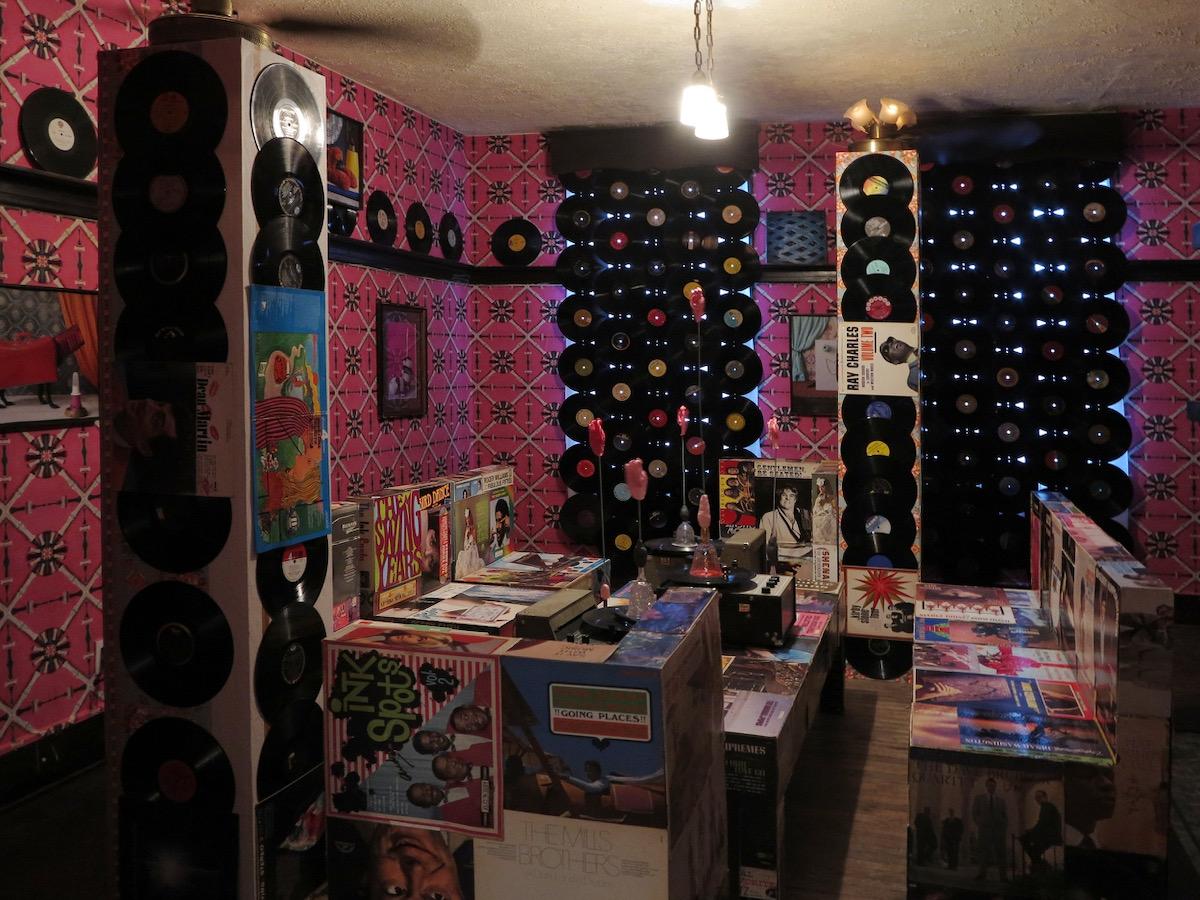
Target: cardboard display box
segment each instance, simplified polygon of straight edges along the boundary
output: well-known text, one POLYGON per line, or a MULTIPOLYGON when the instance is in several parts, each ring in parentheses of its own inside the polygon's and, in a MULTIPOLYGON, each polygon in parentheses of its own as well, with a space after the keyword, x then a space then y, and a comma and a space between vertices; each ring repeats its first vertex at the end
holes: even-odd
POLYGON ((326 643, 330 818, 330 900, 349 900, 368 881, 374 889, 498 900, 516 895, 534 900, 606 900, 619 895, 657 900, 718 900, 727 888, 726 827, 717 603, 713 591, 679 590, 663 596, 657 616, 647 616, 617 646, 504 638, 479 633, 424 630, 372 621, 326 643), (472 769, 452 772, 417 748, 438 739, 417 737, 422 731, 454 732, 453 748, 439 752, 471 759, 472 769), (446 710, 488 704, 492 714, 476 732, 457 730, 446 710), (416 782, 432 782, 447 793, 437 808, 417 808, 408 793, 416 782), (417 859, 441 861, 435 874, 432 866, 403 865, 417 859), (363 765, 366 750, 375 764, 363 765))

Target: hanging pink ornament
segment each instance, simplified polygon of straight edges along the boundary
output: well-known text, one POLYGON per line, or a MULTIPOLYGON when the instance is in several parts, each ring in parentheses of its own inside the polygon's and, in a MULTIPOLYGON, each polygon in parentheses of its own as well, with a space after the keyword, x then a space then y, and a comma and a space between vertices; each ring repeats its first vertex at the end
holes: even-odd
POLYGON ((707 494, 702 494, 700 499, 697 514, 697 522, 702 529, 707 529, 711 524, 711 511, 708 496, 707 494))
POLYGON ((688 298, 694 319, 698 324, 704 316, 706 303, 703 291, 698 285, 691 290, 688 298))
POLYGON ((689 422, 689 414, 686 405, 681 405, 678 409, 676 418, 680 429, 681 437, 686 433, 689 422))
POLYGON ((605 450, 605 442, 606 438, 602 423, 602 419, 598 417, 592 419, 588 425, 588 431, 589 445, 593 453, 598 457, 603 457, 605 450))
POLYGON ((640 501, 645 498, 648 488, 648 476, 644 468, 642 459, 634 458, 624 464, 625 483, 633 499, 640 501))
POLYGON ((769 443, 773 450, 778 451, 780 434, 781 434, 780 424, 777 416, 772 415, 768 421, 767 427, 769 443))

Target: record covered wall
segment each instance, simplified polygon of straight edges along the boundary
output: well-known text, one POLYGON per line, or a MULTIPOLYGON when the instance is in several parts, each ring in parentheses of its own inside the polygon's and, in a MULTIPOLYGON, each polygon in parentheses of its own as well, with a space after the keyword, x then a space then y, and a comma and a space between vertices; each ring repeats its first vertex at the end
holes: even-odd
MULTIPOLYGON (((472 286, 335 263, 329 273, 331 482, 334 496, 479 462, 511 461, 524 488, 517 532, 532 545, 569 548, 556 521, 566 492, 556 470, 565 445, 556 415, 566 394, 554 368, 564 344, 553 317, 564 289, 520 284, 472 286), (429 312, 430 411, 421 419, 379 422, 375 416, 374 309, 380 300, 417 304, 429 312)), ((0 625, 0 754, 6 756, 103 709, 99 671, 101 599, 98 524, 99 478, 97 428, 65 426, 0 433, 0 604, 5 612, 0 625)), ((387 189, 398 214, 420 201, 435 224, 452 211, 465 232, 465 262, 493 267, 490 235, 515 216, 534 222, 543 240, 535 265, 550 266, 566 245, 553 220, 563 194, 538 135, 463 136, 364 86, 326 71, 328 106, 362 122, 373 151, 365 168, 368 189, 387 189)), ((1196 283, 1128 283, 1114 295, 1130 313, 1132 331, 1120 350, 1133 378, 1127 408, 1131 425, 1132 533, 1150 568, 1179 592, 1200 592, 1200 525, 1196 489, 1200 447, 1182 401, 1198 397, 1196 283)), ((0 94, 8 113, 0 119, 0 163, 28 171, 15 112, 35 89, 48 86, 67 90, 95 118, 96 48, 136 46, 144 41, 143 16, 158 16, 159 6, 125 16, 41 0, 5 8, 0 94)), ((1124 117, 1129 152, 1114 181, 1129 206, 1129 219, 1116 239, 1131 259, 1193 260, 1192 227, 1200 218, 1200 109, 1130 111, 1124 117)), ((10 200, 0 210, 0 276, 6 284, 39 284, 84 290, 97 288, 96 227, 85 215, 34 210, 10 200)), ((837 438, 831 420, 789 416, 788 314, 833 314, 833 285, 759 284, 751 292, 764 320, 754 344, 765 369, 758 401, 764 416, 781 415, 783 452, 803 458, 834 454, 837 438)), ((751 192, 764 213, 822 209, 832 227, 834 154, 850 140, 844 128, 826 123, 773 123, 760 128, 760 170, 754 173, 751 192)), ((353 235, 369 240, 361 215, 353 235)), ((761 228, 754 246, 766 258, 761 228)))

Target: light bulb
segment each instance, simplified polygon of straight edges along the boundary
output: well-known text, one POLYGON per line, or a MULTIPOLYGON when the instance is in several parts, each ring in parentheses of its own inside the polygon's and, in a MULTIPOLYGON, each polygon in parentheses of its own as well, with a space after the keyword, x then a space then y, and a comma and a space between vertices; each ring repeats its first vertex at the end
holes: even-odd
POLYGON ((726 114, 726 105, 715 100, 704 111, 702 119, 695 125, 695 136, 700 139, 709 140, 721 140, 727 138, 729 134, 728 124, 726 114))
POLYGON ((684 88, 681 104, 680 121, 684 126, 695 127, 701 122, 706 110, 709 106, 718 102, 716 93, 713 87, 704 80, 700 73, 695 73, 699 78, 694 78, 693 83, 684 88))

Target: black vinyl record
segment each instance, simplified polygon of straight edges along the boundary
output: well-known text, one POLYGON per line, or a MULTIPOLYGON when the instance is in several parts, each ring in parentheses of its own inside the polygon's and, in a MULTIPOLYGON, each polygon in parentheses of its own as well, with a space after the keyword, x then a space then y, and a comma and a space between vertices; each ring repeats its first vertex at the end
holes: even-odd
POLYGON ((260 601, 265 609, 273 616, 290 604, 297 603, 313 605, 317 600, 328 573, 329 547, 327 537, 318 537, 284 547, 270 549, 259 554, 256 563, 256 585, 260 601))
POLYGON ((913 646, 911 641, 899 641, 880 638, 847 637, 842 641, 847 662, 858 672, 866 677, 878 680, 892 680, 904 676, 912 667, 913 646))
POLYGON ((1094 186, 1082 189, 1071 201, 1069 222, 1078 228, 1082 234, 1094 238, 1105 238, 1115 236, 1125 224, 1128 213, 1127 204, 1119 192, 1110 186, 1094 186))
POLYGON ((860 540, 855 546, 848 546, 843 555, 842 564, 846 566, 908 570, 918 568, 918 561, 910 548, 900 546, 886 535, 869 535, 860 540))
POLYGON ((569 290, 590 290, 594 278, 604 267, 594 256, 590 247, 582 246, 569 247, 559 254, 555 266, 556 279, 569 290))
POLYGON ((541 252, 542 238, 540 231, 532 222, 522 218, 512 218, 500 225, 491 237, 490 246, 495 257, 502 265, 525 266, 532 264, 541 252))
POLYGON ((719 323, 716 334, 723 343, 742 344, 753 339, 762 328, 762 315, 760 309, 751 297, 743 294, 733 294, 717 300, 711 307, 705 309, 710 322, 719 323))
POLYGON ((911 468, 916 459, 916 448, 910 431, 897 424, 880 419, 870 419, 847 427, 840 446, 840 455, 848 470, 870 461, 873 456, 887 456, 900 468, 911 468))
POLYGON ((1087 348, 1109 350, 1119 347, 1128 336, 1131 325, 1128 313, 1123 304, 1110 298, 1096 298, 1088 303, 1084 310, 1084 329, 1083 342, 1087 348))
POLYGON ((136 684, 151 698, 171 706, 194 707, 210 701, 225 685, 232 670, 234 655, 233 635, 228 621, 217 603, 203 590, 181 581, 162 581, 150 584, 132 597, 122 616, 120 626, 120 650, 125 667, 136 684))
POLYGON ((588 429, 590 422, 603 412, 603 405, 597 396, 589 391, 577 393, 566 397, 559 409, 559 423, 568 438, 577 441, 586 441, 588 437, 588 429))
POLYGON ((171 302, 186 304, 214 303, 225 282, 227 263, 226 249, 221 232, 213 225, 190 229, 122 229, 113 252, 114 282, 126 304, 133 306, 171 302))
POLYGON ((574 343, 569 345, 560 353, 557 365, 559 375, 564 384, 573 390, 582 391, 597 389, 599 384, 599 378, 597 348, 592 343, 574 343))
POLYGON ((555 216, 556 228, 565 240, 577 243, 587 242, 593 229, 602 215, 599 211, 595 200, 588 196, 576 195, 564 199, 557 209, 555 216))
POLYGON ((556 308, 556 321, 560 332, 568 341, 580 341, 594 337, 597 327, 604 317, 599 311, 594 297, 586 294, 570 294, 556 308))
POLYGON ((216 306, 207 304, 189 307, 161 304, 123 310, 118 319, 113 338, 115 358, 121 362, 149 361, 156 362, 225 362, 228 358, 228 335, 221 315, 216 306))
POLYGON ((76 178, 85 178, 96 165, 97 140, 95 127, 86 110, 73 95, 57 88, 43 87, 35 90, 21 103, 18 119, 19 132, 23 149, 37 167, 50 172, 76 178))
POLYGON ((847 321, 860 322, 913 322, 917 320, 917 301, 910 285, 905 285, 889 275, 873 275, 848 281, 841 300, 842 318, 847 321))
POLYGON ((1132 503, 1133 495, 1132 482, 1128 474, 1110 463, 1091 464, 1077 471, 1068 489, 1068 496, 1089 516, 1095 519, 1112 519, 1127 511, 1132 503))
POLYGON ((458 261, 462 257, 464 250, 462 229, 456 217, 450 212, 446 212, 440 221, 438 232, 439 246, 443 257, 451 261, 458 261))
POLYGON ((739 344, 732 347, 723 348, 712 368, 713 373, 717 376, 719 388, 723 392, 733 394, 746 394, 760 387, 763 375, 763 367, 761 359, 752 347, 739 344))
POLYGON ((747 398, 732 398, 721 403, 712 419, 714 430, 722 447, 746 448, 759 440, 763 434, 764 420, 761 410, 753 401, 747 398))
POLYGON ((889 238, 867 237, 850 246, 842 257, 840 273, 842 279, 846 284, 869 275, 884 275, 895 279, 897 289, 911 286, 916 278, 916 262, 909 250, 889 238))
POLYGON ((390 247, 395 245, 398 229, 398 221, 393 205, 385 193, 381 191, 374 191, 368 199, 366 209, 366 222, 370 238, 375 243, 390 247))
POLYGON ((1132 445, 1132 427, 1127 418, 1115 409, 1101 406, 1085 408, 1080 418, 1080 427, 1087 443, 1089 456, 1104 461, 1110 461, 1118 458, 1126 453, 1132 445))
POLYGON ((236 780, 230 760, 216 739, 200 725, 182 718, 169 716, 151 719, 130 735, 121 754, 120 775, 122 793, 126 798, 145 802, 168 805, 174 808, 231 810, 236 796, 236 780))
POLYGON ((256 654, 254 674, 254 693, 260 710, 267 722, 274 722, 283 709, 295 702, 304 700, 315 701, 320 691, 322 680, 321 648, 326 632, 321 616, 311 604, 296 602, 283 607, 273 616, 264 633, 256 654))
POLYGON ((191 229, 199 225, 217 225, 226 202, 226 180, 220 161, 214 153, 194 157, 156 156, 148 159, 126 156, 119 161, 113 176, 112 199, 113 215, 122 227, 148 230, 160 228, 191 229))
POLYGON ((889 423, 902 432, 909 433, 916 425, 916 404, 913 398, 877 395, 843 395, 840 413, 841 418, 847 428, 856 423, 877 420, 889 423))
POLYGON ((405 237, 410 249, 419 253, 429 253, 432 248, 434 239, 432 221, 424 205, 418 202, 413 202, 408 208, 405 220, 405 237))
POLYGON ((232 504, 228 498, 137 493, 122 490, 117 492, 116 513, 122 534, 132 550, 141 560, 156 569, 177 574, 199 570, 213 561, 225 545, 232 525, 232 504))
POLYGON ((868 237, 888 238, 907 250, 916 238, 916 219, 908 206, 886 195, 862 197, 856 200, 852 208, 847 208, 843 214, 840 224, 843 245, 849 247, 868 237))
POLYGON ((178 50, 165 50, 147 56, 135 65, 118 88, 114 109, 114 123, 117 140, 127 155, 156 158, 192 156, 213 151, 222 138, 228 118, 228 103, 224 85, 213 67, 198 55, 178 50))
POLYGON ((316 233, 324 226, 326 215, 326 195, 316 163, 303 144, 289 138, 274 138, 263 145, 253 160, 251 174, 251 198, 256 218, 261 227, 279 217, 293 219, 309 232, 316 233))
POLYGON ((569 489, 574 492, 597 493, 599 485, 598 471, 600 463, 585 441, 567 447, 560 460, 558 468, 560 477, 569 489))
POLYGON ((915 186, 913 177, 907 166, 898 158, 885 154, 874 153, 862 156, 848 164, 839 181, 839 195, 847 209, 854 209, 856 201, 875 196, 885 196, 906 207, 912 199, 915 186))
POLYGON ((251 90, 250 107, 251 122, 256 145, 261 148, 274 138, 286 138, 297 140, 305 146, 313 160, 325 160, 324 118, 320 112, 320 104, 297 68, 293 64, 280 62, 265 66, 259 73, 251 90))
POLYGON ((601 507, 600 500, 594 493, 577 493, 567 497, 560 510, 560 526, 569 539, 579 544, 596 545, 600 539, 601 507))
POLYGON ((738 189, 725 189, 718 193, 714 207, 717 211, 716 226, 718 232, 723 238, 736 240, 751 235, 760 220, 760 207, 752 195, 746 191, 738 189))
POLYGON ((291 784, 324 761, 323 735, 324 718, 322 709, 315 701, 304 699, 286 705, 271 722, 262 746, 256 773, 257 798, 261 801, 291 784))
POLYGON ((1097 294, 1111 294, 1124 284, 1129 261, 1119 246, 1107 241, 1097 241, 1080 247, 1082 263, 1082 279, 1088 290, 1097 294))
POLYGON ((846 470, 841 486, 843 495, 848 504, 874 497, 886 498, 898 508, 911 510, 916 502, 917 494, 917 483, 911 469, 885 456, 873 456, 846 470))
POLYGON ((354 208, 346 207, 336 204, 328 204, 327 215, 327 226, 331 234, 343 237, 351 237, 356 225, 358 210, 354 208))
POLYGON ((250 269, 251 283, 255 284, 323 291, 326 283, 325 260, 313 232, 301 225, 297 219, 280 216, 264 224, 251 247, 250 269))
POLYGON ((1131 375, 1125 362, 1115 355, 1107 352, 1090 352, 1083 355, 1081 362, 1083 371, 1084 399, 1087 404, 1109 406, 1124 398, 1131 388, 1131 375))
POLYGON ((863 496, 851 498, 847 496, 847 505, 841 517, 842 536, 848 546, 858 549, 866 547, 888 548, 894 554, 909 551, 916 536, 916 525, 911 505, 905 505, 896 495, 869 493, 863 496))
POLYGON ((740 290, 749 287, 759 280, 761 272, 761 263, 757 252, 751 244, 737 242, 732 242, 721 246, 715 255, 718 261, 716 271, 720 278, 720 284, 734 290, 740 290))

